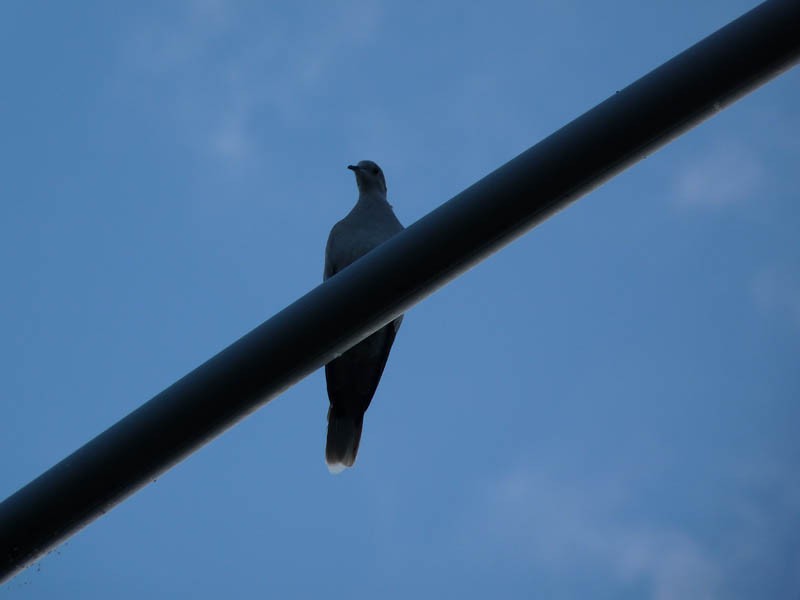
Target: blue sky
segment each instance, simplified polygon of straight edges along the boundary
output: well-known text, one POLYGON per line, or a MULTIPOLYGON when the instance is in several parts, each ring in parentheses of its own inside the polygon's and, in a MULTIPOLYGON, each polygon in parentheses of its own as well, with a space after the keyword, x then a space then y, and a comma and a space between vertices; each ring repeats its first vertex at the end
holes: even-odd
MULTIPOLYGON (((762 88, 570 207, 409 312, 367 419, 356 469, 330 477, 323 460, 327 401, 322 373, 317 372, 163 476, 0 589, 1 598, 339 597, 676 598, 796 597, 800 591, 800 370, 800 259, 797 175, 800 165, 800 81, 796 69, 762 88)), ((289 8, 251 2, 34 3, 10 0, 0 7, 0 159, 4 165, 0 217, 0 264, 5 282, 0 315, 0 494, 6 496, 319 282, 327 232, 352 207, 357 189, 346 165, 367 157, 380 163, 387 175, 390 199, 401 221, 411 223, 487 173, 654 67, 755 5, 749 0, 591 3, 580 0, 482 3, 296 2, 289 8)))

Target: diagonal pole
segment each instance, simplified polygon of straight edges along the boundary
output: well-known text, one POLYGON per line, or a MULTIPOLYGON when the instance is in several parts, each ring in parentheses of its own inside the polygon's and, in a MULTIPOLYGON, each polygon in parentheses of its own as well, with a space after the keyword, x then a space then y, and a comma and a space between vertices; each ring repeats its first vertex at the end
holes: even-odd
POLYGON ((794 65, 800 57, 800 0, 768 0, 619 92, 451 199, 368 255, 320 285, 128 415, 0 504, 0 581, 4 581, 251 412, 476 264, 570 203, 730 103, 794 65))

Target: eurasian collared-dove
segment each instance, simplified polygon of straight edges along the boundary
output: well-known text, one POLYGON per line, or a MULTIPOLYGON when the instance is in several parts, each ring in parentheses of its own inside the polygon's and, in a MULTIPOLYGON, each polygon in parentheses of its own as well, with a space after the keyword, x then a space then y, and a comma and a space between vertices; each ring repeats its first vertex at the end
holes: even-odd
MULTIPOLYGON (((402 320, 401 316, 368 337, 326 365, 327 390, 330 402, 326 450, 326 462, 330 471, 335 474, 353 465, 358 451, 364 415, 374 395, 382 374, 397 331, 402 320)), ((348 215, 333 227, 328 239, 325 255, 324 280, 332 276, 403 229, 387 200, 387 189, 383 172, 377 164, 366 160, 347 167, 354 171, 359 191, 358 201, 348 215)))

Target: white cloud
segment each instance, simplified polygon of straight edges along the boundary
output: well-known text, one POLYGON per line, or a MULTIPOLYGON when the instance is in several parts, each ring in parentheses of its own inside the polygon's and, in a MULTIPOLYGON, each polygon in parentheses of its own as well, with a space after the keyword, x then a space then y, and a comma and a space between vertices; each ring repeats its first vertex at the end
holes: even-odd
POLYGON ((726 577, 727 598, 770 597, 798 597, 800 590, 800 486, 796 476, 797 467, 772 458, 754 458, 746 463, 737 465, 732 474, 733 490, 740 490, 731 498, 732 526, 725 537, 726 577))
POLYGON ((137 69, 154 74, 168 74, 202 57, 216 39, 224 35, 236 25, 231 4, 216 0, 189 0, 182 3, 176 3, 173 7, 180 7, 178 14, 171 19, 169 15, 163 16, 157 20, 148 20, 132 31, 129 38, 124 41, 124 59, 137 69))
POLYGON ((230 108, 221 118, 211 136, 211 148, 216 154, 230 160, 241 161, 248 155, 252 148, 252 142, 247 132, 248 110, 242 103, 230 108))
POLYGON ((788 268, 774 266, 763 270, 755 276, 751 285, 751 290, 754 301, 759 309, 767 313, 779 315, 789 321, 794 326, 800 328, 800 270, 792 270, 788 268))
POLYGON ((144 86, 153 92, 171 113, 181 135, 193 146, 216 157, 239 162, 246 160, 259 149, 259 139, 251 133, 258 115, 288 123, 304 119, 306 105, 335 73, 341 62, 351 59, 354 51, 372 42, 380 26, 382 13, 380 3, 370 0, 353 1, 339 5, 327 14, 323 8, 307 19, 295 22, 276 16, 281 9, 264 5, 257 9, 240 3, 215 0, 186 0, 175 14, 155 17, 140 24, 124 43, 124 67, 133 70, 133 78, 126 72, 123 85, 144 86))
MULTIPOLYGON (((774 457, 752 457, 748 461, 719 466, 703 497, 717 501, 700 507, 676 506, 678 514, 688 508, 695 517, 686 522, 664 520, 650 498, 643 502, 635 480, 581 477, 572 481, 549 475, 533 464, 510 472, 492 483, 480 509, 486 516, 484 545, 507 561, 522 561, 524 566, 570 578, 582 573, 601 573, 621 590, 647 590, 644 596, 655 600, 748 598, 761 595, 773 597, 795 597, 800 589, 800 490, 795 467, 774 457), (698 525, 704 510, 714 525, 698 525)), ((659 508, 669 506, 667 497, 659 508)), ((687 496, 677 495, 674 501, 687 496)))
POLYGON ((695 156, 690 163, 686 164, 678 175, 675 185, 676 202, 681 205, 716 208, 747 201, 757 192, 762 181, 764 169, 760 160, 749 148, 740 143, 718 143, 701 154, 695 156))
POLYGON ((523 555, 530 561, 564 573, 597 568, 612 574, 621 585, 644 583, 650 590, 650 597, 656 600, 716 598, 719 585, 719 568, 703 547, 684 531, 621 520, 625 503, 622 486, 613 483, 569 485, 531 470, 523 470, 507 475, 493 486, 489 500, 489 532, 499 542, 517 555, 523 555))

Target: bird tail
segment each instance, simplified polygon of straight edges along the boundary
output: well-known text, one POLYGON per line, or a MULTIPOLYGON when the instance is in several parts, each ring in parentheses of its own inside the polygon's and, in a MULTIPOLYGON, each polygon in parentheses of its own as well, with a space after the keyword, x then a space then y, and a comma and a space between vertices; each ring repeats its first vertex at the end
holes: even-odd
POLYGON ((361 437, 363 422, 363 417, 357 418, 350 415, 341 415, 331 410, 328 417, 328 426, 326 448, 326 461, 329 471, 334 474, 339 473, 347 467, 352 467, 355 461, 361 437))

